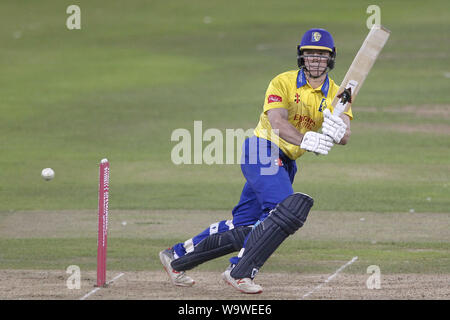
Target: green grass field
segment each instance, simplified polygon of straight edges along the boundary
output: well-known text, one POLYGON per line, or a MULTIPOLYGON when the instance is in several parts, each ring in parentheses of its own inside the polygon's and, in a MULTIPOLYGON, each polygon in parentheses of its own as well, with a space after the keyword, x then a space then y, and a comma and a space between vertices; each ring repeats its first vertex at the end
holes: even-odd
MULTIPOLYGON (((324 27, 333 34, 337 48, 337 64, 330 74, 339 84, 368 31, 366 27, 368 1, 225 1, 154 1, 134 0, 125 2, 97 1, 24 1, 3 0, 0 4, 0 264, 1 269, 59 269, 73 263, 92 270, 95 266, 96 216, 92 218, 92 234, 76 233, 54 235, 50 227, 40 238, 20 231, 19 223, 27 224, 36 211, 57 212, 64 210, 95 212, 97 204, 98 162, 107 156, 111 163, 110 209, 131 212, 122 218, 139 223, 135 210, 189 210, 229 212, 237 202, 244 182, 239 165, 173 165, 170 157, 172 148, 171 133, 179 127, 193 132, 194 121, 203 120, 203 129, 248 129, 256 127, 268 82, 279 73, 296 68, 296 47, 304 31, 312 27, 324 27), (66 7, 75 3, 81 7, 81 30, 68 30, 66 7), (39 175, 44 167, 52 167, 57 174, 54 180, 46 183, 39 175), (25 213, 22 221, 7 222, 16 212, 25 213)), ((300 171, 293 186, 295 190, 310 194, 315 200, 314 211, 354 214, 368 213, 387 214, 421 214, 421 219, 431 219, 439 226, 450 226, 450 97, 448 92, 450 80, 450 42, 449 1, 377 1, 381 9, 381 22, 393 32, 353 106, 352 136, 349 145, 335 148, 326 158, 308 154, 297 161, 300 171)), ((317 272, 329 272, 324 262, 346 261, 354 255, 365 257, 365 263, 350 269, 358 273, 370 264, 384 264, 385 272, 428 273, 450 273, 449 252, 450 232, 440 233, 439 237, 398 239, 393 236, 375 244, 365 240, 321 236, 318 228, 316 237, 304 239, 303 246, 294 240, 287 240, 266 270, 317 272), (292 262, 294 256, 305 262, 300 267, 292 262)), ((146 258, 187 235, 170 226, 167 236, 158 238, 144 232, 134 236, 112 235, 110 245, 111 268, 119 270, 159 269, 158 261, 150 261, 146 258)), ((206 270, 222 270, 224 259, 200 267, 206 270)), ((203 230, 208 219, 201 218, 195 232, 203 230)), ((165 226, 164 218, 159 218, 160 228, 165 226)))

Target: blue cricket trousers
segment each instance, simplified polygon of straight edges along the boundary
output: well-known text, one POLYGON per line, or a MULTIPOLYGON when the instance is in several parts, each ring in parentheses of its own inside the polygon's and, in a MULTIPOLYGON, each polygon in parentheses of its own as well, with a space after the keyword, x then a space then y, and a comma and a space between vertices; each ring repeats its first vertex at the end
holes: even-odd
MULTIPOLYGON (((250 226, 265 219, 271 210, 275 208, 277 204, 293 193, 292 185, 297 170, 296 161, 290 159, 273 143, 265 139, 253 136, 246 139, 243 145, 241 161, 241 169, 246 181, 240 197, 239 203, 233 208, 232 213, 233 219, 220 221, 212 224, 201 233, 183 243, 179 243, 173 246, 175 258, 180 257, 187 253, 194 251, 197 244, 208 236, 217 233, 225 232, 239 226, 250 226)), ((229 262, 236 264, 239 257, 232 257, 229 262)))

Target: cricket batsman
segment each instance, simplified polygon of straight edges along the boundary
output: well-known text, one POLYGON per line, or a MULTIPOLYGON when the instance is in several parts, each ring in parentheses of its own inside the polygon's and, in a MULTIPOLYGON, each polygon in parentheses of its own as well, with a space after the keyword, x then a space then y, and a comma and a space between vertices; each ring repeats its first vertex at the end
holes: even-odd
POLYGON ((313 199, 308 195, 294 191, 292 186, 297 169, 296 160, 308 151, 320 155, 326 155, 334 145, 346 145, 350 136, 350 121, 353 117, 351 107, 339 116, 333 116, 331 103, 340 87, 329 77, 328 72, 335 67, 336 49, 331 34, 324 29, 313 28, 305 32, 300 43, 297 47, 297 59, 298 69, 282 73, 273 78, 266 91, 263 109, 253 135, 245 140, 242 151, 241 170, 246 180, 238 204, 232 209, 232 219, 216 222, 194 237, 160 252, 160 259, 173 284, 179 286, 192 286, 195 282, 185 272, 209 260, 237 251, 238 255, 230 259, 230 265, 222 275, 225 282, 243 293, 253 294, 262 293, 262 287, 254 282, 257 272, 286 238, 302 227, 313 204, 313 199))

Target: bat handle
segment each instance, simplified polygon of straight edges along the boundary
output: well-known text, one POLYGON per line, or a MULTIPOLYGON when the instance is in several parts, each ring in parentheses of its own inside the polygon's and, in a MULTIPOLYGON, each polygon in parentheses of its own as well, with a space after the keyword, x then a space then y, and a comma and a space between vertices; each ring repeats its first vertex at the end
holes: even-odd
POLYGON ((341 104, 343 103, 339 102, 338 103, 333 110, 333 115, 338 116, 340 116, 345 110, 345 105, 347 104, 341 104))
POLYGON ((352 96, 357 94, 356 90, 358 86, 358 82, 355 80, 349 80, 347 86, 346 84, 345 90, 338 95, 339 100, 335 107, 334 106, 333 115, 338 116, 340 116, 346 109, 347 104, 352 102, 352 96))

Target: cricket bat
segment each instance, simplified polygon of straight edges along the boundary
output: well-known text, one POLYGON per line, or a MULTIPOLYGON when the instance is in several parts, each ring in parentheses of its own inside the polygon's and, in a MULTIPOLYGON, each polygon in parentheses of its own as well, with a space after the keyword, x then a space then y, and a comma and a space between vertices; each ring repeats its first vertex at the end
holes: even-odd
POLYGON ((351 104, 354 100, 368 74, 388 39, 391 31, 380 25, 374 25, 371 29, 354 59, 342 82, 337 94, 332 102, 333 110, 333 114, 338 116, 342 113, 347 111, 351 104))

